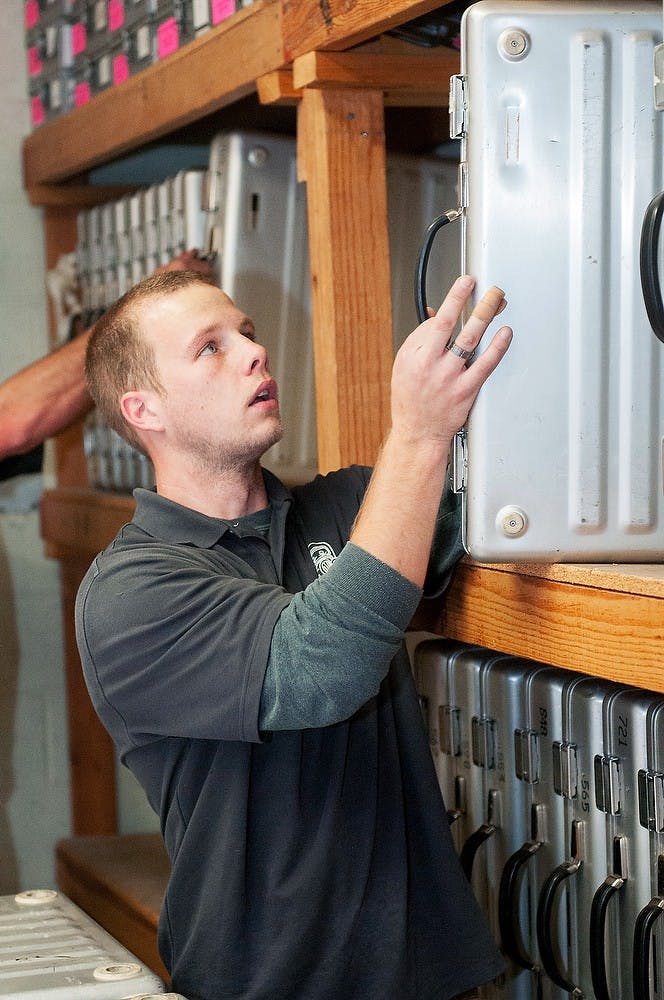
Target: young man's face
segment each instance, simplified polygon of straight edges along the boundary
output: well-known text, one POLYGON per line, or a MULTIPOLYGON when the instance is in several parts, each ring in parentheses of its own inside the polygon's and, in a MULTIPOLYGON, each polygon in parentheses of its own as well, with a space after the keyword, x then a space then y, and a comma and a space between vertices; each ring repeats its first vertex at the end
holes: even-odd
POLYGON ((174 454, 179 452, 199 460, 204 467, 216 470, 228 466, 239 468, 256 461, 269 447, 281 438, 282 430, 276 384, 269 374, 266 350, 256 342, 253 324, 219 288, 202 283, 198 283, 145 302, 136 310, 143 335, 153 348, 158 375, 166 393, 156 401, 164 430, 163 442, 174 454))

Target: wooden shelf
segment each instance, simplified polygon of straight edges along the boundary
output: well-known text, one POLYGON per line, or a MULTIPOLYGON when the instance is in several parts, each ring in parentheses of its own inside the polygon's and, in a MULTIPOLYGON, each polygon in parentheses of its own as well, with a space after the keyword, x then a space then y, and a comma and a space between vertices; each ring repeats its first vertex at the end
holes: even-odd
POLYGON ((64 559, 91 559, 110 543, 122 526, 131 520, 135 507, 134 499, 128 495, 80 489, 57 489, 44 492, 41 502, 41 533, 50 557, 64 559))
POLYGON ((160 833, 77 837, 62 839, 56 846, 56 875, 59 888, 167 983, 169 977, 157 951, 157 931, 159 915, 170 871, 170 866, 160 833))
POLYGON ((253 4, 122 84, 97 95, 87 104, 36 130, 25 140, 23 148, 24 185, 37 205, 46 197, 39 187, 69 180, 214 113, 256 90, 256 80, 291 63, 296 56, 317 49, 345 49, 442 5, 433 0, 380 0, 349 5, 343 0, 326 0, 325 5, 310 0, 294 3, 283 0, 254 0, 253 4))
POLYGON ((530 564, 490 565, 465 561, 458 568, 437 625, 443 635, 527 658, 664 693, 664 565, 530 564))

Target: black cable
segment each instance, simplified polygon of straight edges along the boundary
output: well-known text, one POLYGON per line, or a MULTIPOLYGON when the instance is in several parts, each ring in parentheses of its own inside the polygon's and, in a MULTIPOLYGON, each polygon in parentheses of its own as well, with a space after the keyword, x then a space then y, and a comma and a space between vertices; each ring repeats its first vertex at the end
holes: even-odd
POLYGON ((444 213, 433 221, 426 231, 423 242, 417 262, 415 274, 415 303, 418 320, 421 324, 428 317, 426 295, 426 275, 428 262, 434 239, 438 231, 444 226, 457 220, 462 214, 460 210, 451 210, 444 213))
POLYGON ((647 315, 655 335, 664 343, 664 310, 658 268, 658 257, 660 230, 664 208, 664 191, 653 198, 646 210, 642 226, 640 249, 640 272, 643 296, 647 315))

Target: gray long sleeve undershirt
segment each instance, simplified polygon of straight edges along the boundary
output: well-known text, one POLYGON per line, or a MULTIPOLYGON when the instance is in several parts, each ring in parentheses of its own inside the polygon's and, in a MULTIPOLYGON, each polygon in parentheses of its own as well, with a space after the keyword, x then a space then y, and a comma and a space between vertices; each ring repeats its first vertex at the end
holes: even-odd
POLYGON ((419 603, 421 590, 393 569, 357 546, 348 543, 324 576, 296 595, 281 614, 275 626, 261 698, 259 728, 266 731, 322 727, 347 719, 376 693, 403 638, 403 634, 419 603))

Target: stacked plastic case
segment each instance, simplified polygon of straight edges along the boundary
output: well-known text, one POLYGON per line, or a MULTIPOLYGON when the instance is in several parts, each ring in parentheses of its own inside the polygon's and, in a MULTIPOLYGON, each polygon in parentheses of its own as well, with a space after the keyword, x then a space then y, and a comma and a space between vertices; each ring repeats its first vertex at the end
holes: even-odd
POLYGON ((52 120, 71 108, 72 64, 73 58, 71 16, 72 0, 27 0, 24 7, 25 38, 28 72, 31 122, 34 127, 52 120))
POLYGON ((36 127, 88 102, 93 96, 121 83, 142 70, 168 56, 199 35, 220 23, 241 8, 250 5, 251 0, 110 0, 25 0, 25 37, 28 66, 32 126, 36 127))
POLYGON ((655 1000, 660 997, 664 939, 657 922, 664 908, 664 809, 664 758, 664 699, 660 695, 447 640, 431 639, 416 646, 414 668, 434 761, 460 859, 507 961, 507 975, 484 989, 483 996, 503 1000, 562 1000, 569 996, 611 1000, 655 1000))

